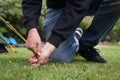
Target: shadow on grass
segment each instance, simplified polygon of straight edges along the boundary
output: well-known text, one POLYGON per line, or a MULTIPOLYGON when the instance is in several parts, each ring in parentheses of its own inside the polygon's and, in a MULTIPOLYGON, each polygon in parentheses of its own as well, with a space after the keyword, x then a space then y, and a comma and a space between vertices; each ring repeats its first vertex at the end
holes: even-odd
POLYGON ((93 63, 91 64, 96 64, 98 62, 88 61, 84 59, 75 59, 71 62, 73 63, 77 64, 75 63, 81 63, 90 64, 93 63))
POLYGON ((74 59, 73 62, 89 62, 87 60, 81 59, 74 59))

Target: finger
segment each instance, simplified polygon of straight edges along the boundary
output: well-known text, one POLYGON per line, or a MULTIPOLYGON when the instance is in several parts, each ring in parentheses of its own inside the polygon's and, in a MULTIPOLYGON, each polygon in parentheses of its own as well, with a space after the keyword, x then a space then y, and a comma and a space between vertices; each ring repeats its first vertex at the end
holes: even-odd
POLYGON ((31 57, 28 59, 35 61, 36 61, 37 57, 35 55, 31 57))
POLYGON ((42 53, 42 49, 40 41, 38 44, 37 42, 37 46, 35 47, 37 47, 37 51, 38 53, 42 53))
POLYGON ((28 47, 28 49, 32 51, 34 55, 37 55, 37 47, 34 45, 30 44, 28 47))
POLYGON ((47 62, 47 58, 41 58, 41 56, 38 60, 38 63, 37 61, 36 66, 38 66, 45 65, 47 62))
POLYGON ((38 63, 33 63, 29 65, 32 66, 38 67, 36 66, 37 64, 38 63))
POLYGON ((33 56, 29 58, 29 63, 30 65, 36 63, 37 61, 37 57, 35 56, 33 56))

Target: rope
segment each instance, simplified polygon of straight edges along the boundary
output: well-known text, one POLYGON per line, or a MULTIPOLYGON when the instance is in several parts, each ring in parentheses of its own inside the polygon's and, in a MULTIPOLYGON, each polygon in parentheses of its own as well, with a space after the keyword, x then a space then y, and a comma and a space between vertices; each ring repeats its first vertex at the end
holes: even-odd
POLYGON ((6 24, 9 29, 10 29, 15 33, 25 42, 26 42, 26 39, 14 28, 10 23, 10 22, 4 20, 6 19, 3 19, 0 15, 0 19, 6 24))

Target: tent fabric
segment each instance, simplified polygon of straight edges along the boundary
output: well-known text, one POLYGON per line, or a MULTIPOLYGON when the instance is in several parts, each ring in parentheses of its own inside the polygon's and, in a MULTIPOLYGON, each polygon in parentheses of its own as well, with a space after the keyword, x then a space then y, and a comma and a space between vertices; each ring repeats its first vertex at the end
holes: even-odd
POLYGON ((9 44, 8 43, 7 39, 0 33, 0 53, 4 53, 8 52, 5 47, 5 45, 9 44))
POLYGON ((7 53, 8 52, 5 47, 5 45, 0 43, 0 53, 7 53))
POLYGON ((0 33, 0 43, 3 44, 8 44, 9 43, 5 37, 0 33))
POLYGON ((17 41, 12 37, 8 37, 7 40, 9 43, 16 46, 17 45, 17 41))
MULTIPOLYGON (((12 52, 16 52, 15 47, 14 48, 13 44, 10 43, 7 39, 8 38, 5 38, 0 32, 0 53, 4 53, 8 52, 8 48, 7 50, 5 46, 9 47, 12 52)), ((11 40, 13 41, 13 37, 11 40)))

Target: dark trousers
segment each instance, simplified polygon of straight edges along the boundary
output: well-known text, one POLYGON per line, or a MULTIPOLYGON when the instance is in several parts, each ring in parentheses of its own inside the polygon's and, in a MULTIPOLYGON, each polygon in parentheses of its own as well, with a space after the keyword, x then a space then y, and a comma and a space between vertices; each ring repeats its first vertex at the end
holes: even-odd
POLYGON ((89 10, 87 15, 90 14, 90 15, 94 13, 94 17, 92 22, 88 29, 85 31, 82 37, 79 42, 80 44, 80 49, 87 49, 87 48, 96 46, 102 37, 108 33, 113 28, 115 24, 118 20, 120 17, 120 0, 103 0, 103 2, 99 5, 95 7, 92 7, 92 4, 89 10))

